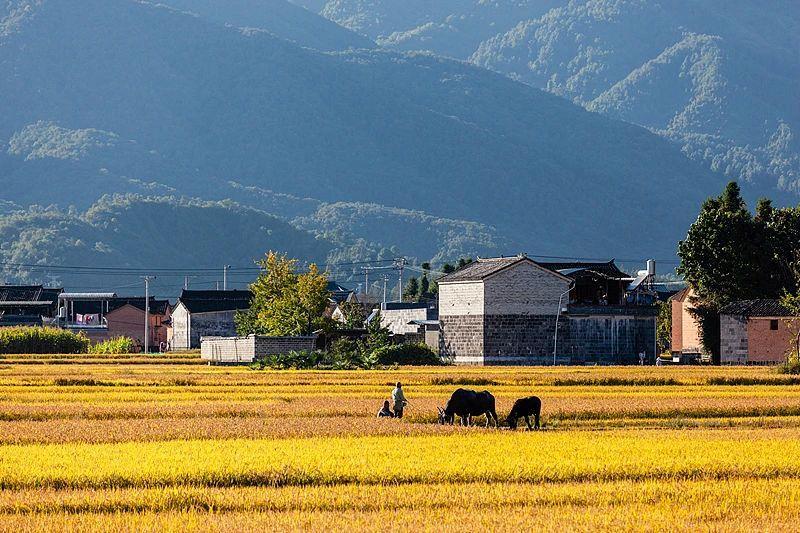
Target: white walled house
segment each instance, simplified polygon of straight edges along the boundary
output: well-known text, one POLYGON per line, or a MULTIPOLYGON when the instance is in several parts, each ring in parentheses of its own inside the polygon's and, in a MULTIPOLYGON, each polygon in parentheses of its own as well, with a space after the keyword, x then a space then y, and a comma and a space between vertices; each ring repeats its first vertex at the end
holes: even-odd
POLYGON ((236 335, 235 315, 237 311, 249 309, 252 295, 249 291, 236 290, 220 291, 202 291, 184 290, 171 316, 171 336, 169 340, 170 349, 178 351, 200 348, 200 337, 231 337, 236 335))

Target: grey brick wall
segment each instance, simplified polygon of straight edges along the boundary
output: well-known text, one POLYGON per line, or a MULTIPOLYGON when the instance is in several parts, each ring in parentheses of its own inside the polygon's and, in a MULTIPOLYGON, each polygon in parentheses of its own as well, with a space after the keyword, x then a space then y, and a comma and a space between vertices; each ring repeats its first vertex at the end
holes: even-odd
POLYGON ((720 315, 720 351, 722 364, 746 364, 748 357, 749 347, 747 323, 746 317, 735 316, 731 315, 720 315))
POLYGON ((573 364, 595 363, 600 364, 639 364, 639 352, 646 353, 646 362, 652 364, 655 359, 655 316, 645 316, 626 315, 622 316, 606 316, 568 317, 566 331, 563 336, 559 334, 559 354, 573 364))
POLYGON ((481 315, 452 315, 440 316, 440 343, 439 352, 442 357, 451 360, 456 364, 483 364, 484 340, 484 333, 483 326, 485 318, 481 315))
MULTIPOLYGON (((556 315, 486 315, 484 322, 484 346, 485 364, 531 364, 540 363, 542 358, 547 357, 552 361, 552 357, 555 323, 556 315)), ((565 333, 566 320, 561 319, 560 324, 561 333, 565 333)))

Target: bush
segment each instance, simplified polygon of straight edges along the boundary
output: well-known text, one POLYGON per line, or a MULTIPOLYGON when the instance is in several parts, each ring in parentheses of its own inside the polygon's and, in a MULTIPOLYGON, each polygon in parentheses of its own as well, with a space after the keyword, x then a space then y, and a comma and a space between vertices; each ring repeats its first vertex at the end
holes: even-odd
POLYGON ((129 354, 137 351, 137 347, 135 342, 131 338, 122 336, 124 337, 118 337, 94 344, 88 347, 88 352, 92 354, 129 354))
POLYGON ((276 354, 267 356, 259 360, 256 364, 255 368, 260 369, 268 368, 277 369, 307 369, 318 368, 323 361, 324 357, 323 353, 319 351, 292 351, 285 354, 276 354))
POLYGON ((419 343, 417 344, 404 344, 385 346, 376 350, 374 354, 378 364, 385 365, 412 365, 427 366, 434 365, 438 366, 443 364, 441 358, 426 344, 419 343))
POLYGON ((785 363, 778 368, 778 372, 784 374, 791 374, 795 375, 800 374, 800 362, 797 358, 793 358, 793 359, 785 363))
POLYGON ((0 328, 0 353, 5 354, 73 354, 86 353, 90 343, 88 338, 81 333, 77 334, 69 331, 56 328, 28 327, 11 327, 9 328, 0 328))

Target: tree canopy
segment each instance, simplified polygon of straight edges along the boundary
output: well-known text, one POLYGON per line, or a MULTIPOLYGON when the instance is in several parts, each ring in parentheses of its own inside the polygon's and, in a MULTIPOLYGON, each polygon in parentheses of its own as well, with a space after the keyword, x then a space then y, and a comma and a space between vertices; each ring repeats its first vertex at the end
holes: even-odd
POLYGON ((262 270, 255 282, 250 286, 253 296, 251 308, 238 314, 236 318, 238 334, 259 334, 277 336, 308 335, 319 329, 328 329, 331 321, 325 316, 329 295, 327 287, 327 276, 319 271, 315 263, 309 266, 307 272, 297 273, 297 261, 271 251, 258 263, 262 270))
POLYGON ((678 271, 690 285, 697 296, 692 303, 692 311, 698 320, 703 345, 715 358, 719 357, 719 310, 732 301, 745 299, 780 298, 786 293, 796 293, 800 279, 800 207, 776 209, 768 199, 759 200, 755 215, 748 210, 737 183, 731 181, 719 197, 710 198, 703 203, 698 217, 689 230, 686 238, 679 243, 678 251, 681 261, 678 271))

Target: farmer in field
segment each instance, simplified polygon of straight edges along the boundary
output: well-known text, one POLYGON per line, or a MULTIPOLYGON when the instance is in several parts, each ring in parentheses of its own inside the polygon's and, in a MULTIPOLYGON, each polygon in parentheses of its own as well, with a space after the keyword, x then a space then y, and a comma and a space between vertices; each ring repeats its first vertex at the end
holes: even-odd
POLYGON ((395 416, 390 407, 390 400, 385 400, 381 409, 376 416, 379 418, 387 417, 390 418, 394 418, 395 416))
POLYGON ((397 381, 396 386, 391 395, 394 406, 394 413, 396 418, 402 418, 404 408, 408 403, 405 397, 403 392, 401 383, 397 381))

